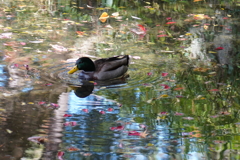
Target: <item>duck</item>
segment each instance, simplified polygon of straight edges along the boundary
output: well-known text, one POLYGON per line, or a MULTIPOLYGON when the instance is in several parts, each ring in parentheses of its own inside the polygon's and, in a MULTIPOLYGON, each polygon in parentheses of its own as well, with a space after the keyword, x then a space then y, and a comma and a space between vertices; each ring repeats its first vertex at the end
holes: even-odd
POLYGON ((68 74, 72 74, 77 71, 80 70, 82 70, 79 75, 79 78, 85 80, 99 80, 101 81, 114 79, 122 77, 127 71, 128 70, 129 62, 129 55, 126 55, 122 56, 118 56, 106 58, 98 59, 94 61, 92 60, 88 57, 82 57, 77 60, 75 65, 72 69, 68 71, 68 74))

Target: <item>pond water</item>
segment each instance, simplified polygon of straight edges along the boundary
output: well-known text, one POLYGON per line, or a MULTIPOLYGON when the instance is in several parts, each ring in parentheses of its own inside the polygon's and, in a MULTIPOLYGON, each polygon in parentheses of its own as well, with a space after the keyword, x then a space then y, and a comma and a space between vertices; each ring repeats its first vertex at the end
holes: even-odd
POLYGON ((71 160, 80 159, 109 159, 113 160, 118 159, 142 160, 153 159, 165 160, 172 159, 182 160, 187 159, 195 160, 199 159, 239 159, 240 143, 239 129, 240 125, 239 109, 240 105, 239 88, 240 79, 239 74, 239 25, 240 3, 236 1, 203 1, 199 0, 189 1, 165 1, 156 3, 152 1, 84 1, 32 1, 1 1, 0 16, 0 91, 0 121, 1 127, 0 160, 19 159, 25 160, 40 159, 48 160, 59 159, 71 160), (78 78, 79 73, 68 75, 68 71, 79 57, 87 56, 93 59, 111 57, 118 55, 130 55, 130 64, 127 74, 124 78, 105 81, 83 81, 78 78))

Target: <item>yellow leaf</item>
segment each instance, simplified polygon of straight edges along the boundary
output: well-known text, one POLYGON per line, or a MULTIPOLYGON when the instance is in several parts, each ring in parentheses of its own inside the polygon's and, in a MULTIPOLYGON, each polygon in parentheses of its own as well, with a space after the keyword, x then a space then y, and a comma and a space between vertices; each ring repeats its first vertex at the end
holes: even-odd
POLYGON ((211 53, 216 53, 218 52, 210 51, 208 52, 211 53))
POLYGON ((95 8, 98 10, 104 10, 106 8, 95 8))
POLYGON ((150 146, 154 146, 154 144, 150 143, 148 143, 147 146, 152 147, 150 146))
POLYGON ((170 97, 166 94, 164 94, 159 97, 163 98, 170 97))
POLYGON ((8 129, 5 130, 10 134, 13 132, 14 131, 12 131, 8 129))
POLYGON ((32 102, 28 102, 28 104, 35 104, 32 102))
POLYGON ((191 33, 188 33, 184 34, 188 36, 189 35, 193 35, 191 33))
POLYGON ((106 22, 107 18, 109 18, 109 16, 107 12, 103 12, 100 17, 99 19, 102 23, 106 22))
POLYGON ((208 68, 204 68, 198 67, 200 68, 194 68, 193 71, 204 72, 205 72, 210 69, 208 68))

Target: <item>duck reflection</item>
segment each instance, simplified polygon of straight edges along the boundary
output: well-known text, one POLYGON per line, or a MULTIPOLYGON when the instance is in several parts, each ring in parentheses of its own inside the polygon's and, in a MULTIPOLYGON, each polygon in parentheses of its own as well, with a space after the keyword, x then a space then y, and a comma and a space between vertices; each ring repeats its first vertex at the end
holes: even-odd
POLYGON ((78 86, 69 86, 70 88, 74 90, 75 95, 80 98, 84 98, 88 96, 93 92, 94 88, 98 88, 98 89, 102 87, 112 88, 113 86, 117 85, 121 85, 126 83, 127 81, 127 77, 128 79, 129 75, 125 75, 125 76, 120 78, 106 81, 97 81, 95 82, 91 81, 87 81, 85 80, 81 82, 82 84, 78 86))

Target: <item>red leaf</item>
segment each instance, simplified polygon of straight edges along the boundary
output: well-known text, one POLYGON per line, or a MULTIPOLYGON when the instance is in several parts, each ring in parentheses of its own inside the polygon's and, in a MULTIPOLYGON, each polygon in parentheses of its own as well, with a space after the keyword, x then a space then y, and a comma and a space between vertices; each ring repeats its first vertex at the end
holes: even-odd
POLYGON ((70 152, 79 151, 79 149, 74 147, 69 147, 67 150, 70 152))
POLYGON ((110 127, 110 130, 115 130, 119 131, 124 129, 124 126, 118 126, 116 127, 110 127))
POLYGON ((55 103, 53 103, 49 104, 55 108, 59 108, 60 106, 59 105, 55 103))
POLYGON ((105 111, 98 111, 100 112, 98 113, 105 114, 105 111))
POLYGON ((83 112, 88 113, 88 109, 82 109, 83 112))
POLYGON ((160 84, 160 86, 164 86, 164 89, 170 89, 172 87, 167 86, 169 85, 164 84, 160 84))
POLYGON ((14 64, 14 67, 17 68, 19 67, 19 64, 14 64))
POLYGON ((177 22, 175 22, 168 22, 165 24, 173 24, 177 22))
POLYGON ((208 91, 214 92, 218 92, 220 90, 218 89, 212 89, 208 91))
POLYGON ((140 25, 138 25, 141 30, 145 32, 146 32, 146 28, 142 25, 138 24, 140 25))
POLYGON ((181 116, 185 114, 183 113, 182 113, 176 112, 175 115, 177 116, 181 116))
POLYGON ((64 114, 64 117, 71 117, 73 115, 68 114, 64 114))
POLYGON ((71 122, 70 123, 71 126, 76 126, 77 124, 77 122, 73 121, 71 122))
POLYGON ((162 75, 162 77, 164 77, 168 75, 168 73, 167 72, 163 72, 162 75))
POLYGON ((169 35, 163 34, 161 35, 157 35, 157 37, 167 37, 169 35))
POLYGON ((163 115, 167 115, 169 113, 167 112, 160 112, 159 114, 163 115))
POLYGON ((223 50, 225 48, 221 47, 217 47, 217 48, 214 49, 216 50, 223 50))
POLYGON ((140 136, 140 133, 136 131, 129 131, 128 134, 130 136, 140 136))
POLYGON ((66 122, 62 125, 67 126, 76 126, 77 124, 77 122, 73 121, 69 122, 66 122))
POLYGON ((147 75, 150 76, 152 75, 152 72, 148 72, 147 75))
POLYGON ((166 20, 171 20, 172 18, 171 17, 167 17, 166 20))
POLYGON ((180 88, 176 88, 173 90, 181 90, 185 88, 182 87, 178 87, 180 88))
POLYGON ((113 108, 108 108, 108 111, 111 112, 113 111, 113 108))
POLYGON ((46 103, 47 102, 41 101, 37 103, 40 105, 42 105, 46 103))
POLYGON ((63 160, 62 156, 63 157, 64 156, 64 152, 63 151, 59 151, 57 155, 57 156, 59 160, 63 160))

